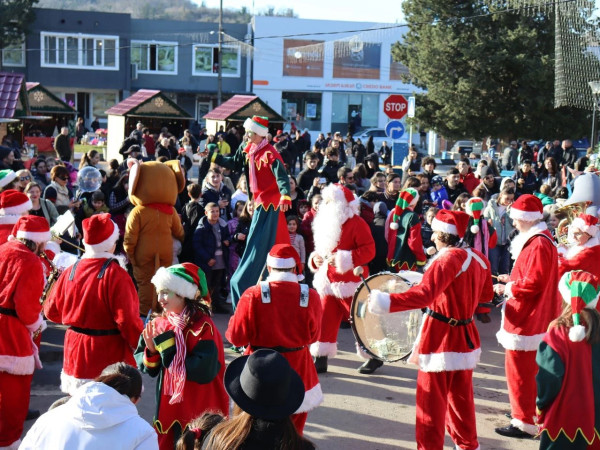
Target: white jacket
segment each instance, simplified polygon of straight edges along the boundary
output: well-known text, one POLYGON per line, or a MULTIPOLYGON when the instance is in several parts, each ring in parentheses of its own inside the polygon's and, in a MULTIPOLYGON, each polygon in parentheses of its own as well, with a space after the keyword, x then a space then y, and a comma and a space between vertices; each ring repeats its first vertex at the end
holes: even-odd
POLYGON ((102 383, 90 382, 77 389, 71 399, 66 403, 42 415, 28 432, 18 449, 32 449, 109 450, 158 450, 157 436, 155 430, 139 415, 136 407, 127 396, 119 394, 116 390, 102 383))

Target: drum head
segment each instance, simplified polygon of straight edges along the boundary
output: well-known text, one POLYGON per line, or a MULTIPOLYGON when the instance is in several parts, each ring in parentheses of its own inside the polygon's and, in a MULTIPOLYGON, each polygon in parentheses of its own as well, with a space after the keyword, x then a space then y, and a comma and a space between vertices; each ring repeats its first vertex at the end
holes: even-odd
MULTIPOLYGON (((371 356, 387 362, 392 362, 404 359, 410 354, 419 332, 423 314, 420 309, 389 314, 377 315, 370 313, 367 308, 367 301, 369 293, 363 282, 355 292, 351 306, 351 324, 356 340, 363 350, 371 356)), ((419 283, 422 278, 422 274, 415 272, 402 271, 398 273, 379 273, 368 278, 366 282, 371 290, 376 289, 388 293, 401 293, 406 291, 413 285, 419 283)))

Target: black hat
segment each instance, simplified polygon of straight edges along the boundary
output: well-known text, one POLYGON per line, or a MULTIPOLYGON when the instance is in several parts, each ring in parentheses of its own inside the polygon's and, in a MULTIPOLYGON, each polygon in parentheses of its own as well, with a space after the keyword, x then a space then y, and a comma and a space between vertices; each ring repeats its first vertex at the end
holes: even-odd
POLYGON ((141 149, 139 145, 135 144, 133 145, 131 145, 127 150, 123 151, 123 154, 129 154, 133 152, 137 152, 137 153, 141 152, 141 149))
POLYGON ((261 349, 248 356, 241 356, 230 363, 225 372, 224 381, 225 388, 235 403, 243 410, 254 417, 266 420, 281 420, 293 414, 301 405, 304 399, 305 391, 303 382, 299 375, 293 370, 286 359, 279 353, 273 350, 261 349))
POLYGON ((0 146, 0 160, 1 160, 7 157, 13 149, 4 146, 0 146))

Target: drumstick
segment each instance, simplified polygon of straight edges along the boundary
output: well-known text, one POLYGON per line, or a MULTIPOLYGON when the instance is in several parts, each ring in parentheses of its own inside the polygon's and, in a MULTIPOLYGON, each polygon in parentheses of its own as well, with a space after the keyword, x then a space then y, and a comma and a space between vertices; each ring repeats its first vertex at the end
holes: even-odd
MULTIPOLYGON (((355 276, 359 276, 362 281, 364 284, 369 294, 371 293, 371 290, 366 280, 363 275, 364 271, 363 267, 362 266, 358 266, 354 268, 353 272, 355 276)), ((361 318, 365 317, 367 303, 366 301, 361 304, 360 304, 359 308, 357 312, 357 317, 361 318)))

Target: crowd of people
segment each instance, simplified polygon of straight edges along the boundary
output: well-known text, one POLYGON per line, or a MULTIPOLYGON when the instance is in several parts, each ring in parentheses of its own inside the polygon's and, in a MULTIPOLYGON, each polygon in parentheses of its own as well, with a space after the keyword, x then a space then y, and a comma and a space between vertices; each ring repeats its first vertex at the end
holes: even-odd
MULTIPOLYGON (((308 413, 324 400, 317 374, 327 372, 329 359, 336 356, 338 331, 349 321, 351 298, 361 283, 360 273, 424 271, 423 281, 401 295, 372 291, 368 308, 374 315, 426 307, 422 328, 410 360, 418 365, 416 434, 418 449, 442 449, 445 428, 459 449, 478 449, 471 375, 482 351, 475 318, 483 324, 491 323, 489 303, 504 298, 503 318, 497 338, 506 351, 506 374, 511 410, 510 425, 495 430, 504 437, 529 438, 541 433, 541 448, 571 448, 565 444, 597 441, 592 358, 600 341, 599 314, 595 309, 600 291, 598 219, 594 211, 577 210, 566 235, 557 225, 578 183, 598 186, 594 154, 577 159, 570 140, 549 142, 541 149, 512 141, 497 161, 494 152, 466 156, 439 175, 434 157, 421 155, 413 145, 398 171, 390 165, 391 150, 386 143, 379 149, 338 133, 320 134, 313 144, 307 130, 270 133, 269 120, 254 115, 241 125, 209 135, 187 129, 179 140, 165 129, 155 136, 140 122, 121 146, 122 161, 103 162, 96 149, 84 155, 77 170, 65 150, 23 164, 14 148, 0 147, 0 252, 0 327, 17 338, 0 345, 0 378, 3 398, 0 404, 0 447, 17 448, 26 418, 32 373, 40 364, 37 350, 46 319, 68 326, 60 388, 67 396, 40 418, 22 442, 22 448, 65 447, 70 442, 107 442, 110 427, 128 427, 138 438, 129 448, 191 449, 280 448, 315 448, 302 434, 308 413), (153 435, 131 407, 140 397, 141 378, 134 366, 158 380, 153 435), (578 372, 578 385, 589 394, 585 406, 590 420, 575 424, 562 409, 575 388, 564 371, 578 372), (245 353, 226 368, 222 338, 211 318, 212 313, 233 314, 225 335, 233 351, 245 353), (97 168, 101 180, 94 189, 83 189, 77 174, 87 167, 97 168), (74 223, 59 236, 49 230, 67 213, 74 223), (116 408, 105 421, 98 421, 94 411, 116 408), (44 292, 45 279, 56 276, 49 292, 44 292), (229 398, 237 405, 230 419, 229 398), (38 299, 47 295, 42 310, 38 299), (567 306, 561 314, 561 296, 567 306)), ((361 374, 371 374, 384 364, 379 358, 366 357, 357 344, 361 374)))

